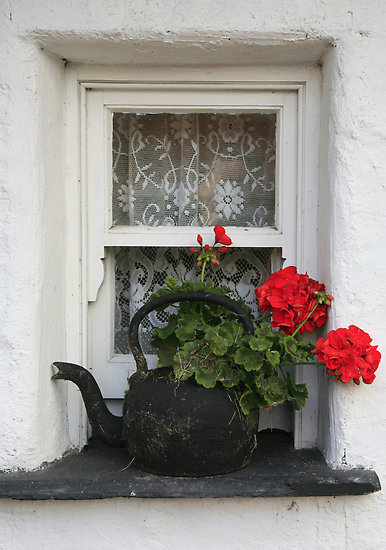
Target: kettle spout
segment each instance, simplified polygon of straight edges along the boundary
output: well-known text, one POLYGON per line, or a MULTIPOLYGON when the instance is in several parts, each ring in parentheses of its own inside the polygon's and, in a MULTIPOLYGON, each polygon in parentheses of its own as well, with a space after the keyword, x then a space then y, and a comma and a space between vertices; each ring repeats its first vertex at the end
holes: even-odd
POLYGON ((92 374, 84 368, 75 364, 63 362, 54 362, 53 365, 58 371, 51 379, 56 379, 69 380, 76 384, 81 392, 87 412, 88 418, 92 428, 94 436, 99 438, 109 445, 120 447, 125 445, 122 435, 122 428, 123 424, 122 417, 115 416, 110 412, 106 406, 99 388, 92 374))

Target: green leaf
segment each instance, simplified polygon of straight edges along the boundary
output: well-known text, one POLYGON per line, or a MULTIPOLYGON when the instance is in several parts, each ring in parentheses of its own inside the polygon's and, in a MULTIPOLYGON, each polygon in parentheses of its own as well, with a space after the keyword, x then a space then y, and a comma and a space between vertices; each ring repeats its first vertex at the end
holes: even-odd
POLYGON ((267 340, 267 339, 254 336, 250 338, 249 343, 251 349, 256 351, 263 352, 267 351, 268 350, 272 347, 273 343, 272 341, 267 340))
POLYGON ((264 360, 263 365, 261 371, 262 374, 267 378, 272 375, 277 375, 277 371, 276 370, 269 362, 265 361, 264 360))
POLYGON ((218 363, 218 367, 219 375, 218 379, 224 387, 229 388, 236 386, 244 379, 244 375, 243 371, 234 367, 229 361, 224 360, 218 363))
POLYGON ((242 325, 240 323, 233 321, 225 321, 220 328, 220 332, 222 333, 226 333, 230 336, 228 336, 230 344, 234 344, 238 341, 240 340, 244 333, 244 329, 242 325))
POLYGON ((274 330, 271 325, 270 323, 264 322, 261 325, 255 329, 254 334, 259 338, 277 339, 278 331, 274 330))
POLYGON ((300 341, 299 344, 299 356, 300 360, 304 361, 311 358, 314 358, 314 354, 312 352, 313 348, 314 350, 315 344, 312 342, 308 342, 300 341))
POLYGON ((176 286, 177 286, 178 280, 175 278, 171 276, 167 276, 165 280, 165 283, 166 285, 169 289, 174 291, 176 286))
POLYGON ((182 380, 186 380, 191 377, 194 373, 195 369, 195 364, 194 360, 197 359, 197 354, 202 344, 198 341, 188 341, 179 349, 178 349, 173 358, 173 371, 177 379, 182 380))
POLYGON ((189 341, 185 342, 181 348, 177 351, 176 356, 176 360, 182 364, 185 362, 189 361, 191 359, 191 355, 197 351, 201 345, 199 341, 193 340, 195 341, 189 341))
POLYGON ((288 392, 291 401, 295 409, 299 410, 304 407, 306 399, 308 396, 308 392, 305 384, 295 384, 290 373, 287 373, 287 377, 286 380, 288 392))
POLYGON ((283 380, 276 375, 271 375, 273 376, 269 376, 265 382, 259 389, 265 402, 265 406, 276 406, 281 404, 288 400, 288 394, 286 384, 283 380))
POLYGON ((286 385, 283 380, 276 375, 272 375, 268 377, 269 392, 274 393, 283 393, 284 390, 285 392, 286 385))
POLYGON ((167 326, 163 328, 157 328, 157 332, 156 333, 161 340, 163 340, 175 332, 175 330, 177 323, 177 316, 175 315, 171 315, 168 322, 167 326))
POLYGON ((158 358, 162 365, 160 366, 172 366, 174 361, 174 356, 176 352, 178 344, 178 340, 174 334, 170 334, 166 339, 160 340, 160 344, 158 348, 158 358))
POLYGON ((195 379, 197 383, 203 386, 208 389, 215 387, 218 379, 218 371, 216 366, 206 365, 205 366, 195 367, 195 379))
POLYGON ((274 350, 270 350, 266 352, 266 355, 267 359, 272 366, 275 367, 279 365, 280 363, 280 354, 278 351, 274 350))
POLYGON ((195 372, 195 370, 194 366, 192 362, 188 362, 183 368, 178 368, 174 366, 173 371, 177 380, 185 381, 189 379, 194 376, 195 372))
POLYGON ((259 396, 250 390, 248 390, 242 394, 239 400, 240 406, 243 413, 247 415, 253 409, 258 408, 264 406, 264 400, 259 399, 259 396))
POLYGON ((233 341, 233 339, 230 333, 226 329, 209 326, 205 327, 205 334, 204 338, 209 344, 211 350, 215 355, 219 356, 223 356, 228 350, 233 341))
POLYGON ((179 314, 178 319, 178 326, 175 330, 176 337, 182 341, 186 341, 195 339, 196 335, 196 330, 200 323, 199 319, 194 312, 179 314))
POLYGON ((286 351, 291 357, 300 361, 304 361, 314 356, 311 352, 314 346, 313 342, 305 342, 294 337, 290 335, 283 336, 283 341, 284 347, 286 351))
POLYGON ((299 342, 294 337, 290 335, 286 335, 283 339, 283 343, 286 351, 288 353, 293 357, 297 357, 298 346, 299 342))
POLYGON ((263 357, 257 354, 249 348, 242 346, 244 347, 239 347, 236 351, 234 355, 234 359, 235 363, 243 366, 246 371, 257 371, 262 367, 263 363, 263 357))

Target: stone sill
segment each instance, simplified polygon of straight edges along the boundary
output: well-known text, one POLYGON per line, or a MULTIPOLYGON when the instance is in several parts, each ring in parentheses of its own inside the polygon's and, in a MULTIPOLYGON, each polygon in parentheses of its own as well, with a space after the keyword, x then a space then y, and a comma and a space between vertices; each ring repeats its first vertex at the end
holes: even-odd
POLYGON ((190 478, 160 476, 141 472, 132 466, 125 449, 108 447, 96 441, 91 441, 84 451, 68 453, 62 458, 36 471, 0 473, 0 497, 22 500, 43 500, 47 499, 74 500, 99 499, 117 497, 162 498, 218 498, 241 497, 293 497, 316 496, 359 495, 379 491, 381 487, 377 474, 373 471, 361 469, 332 469, 327 466, 320 452, 315 449, 293 450, 291 435, 278 431, 259 433, 259 443, 250 465, 241 470, 232 473, 210 477, 190 478))

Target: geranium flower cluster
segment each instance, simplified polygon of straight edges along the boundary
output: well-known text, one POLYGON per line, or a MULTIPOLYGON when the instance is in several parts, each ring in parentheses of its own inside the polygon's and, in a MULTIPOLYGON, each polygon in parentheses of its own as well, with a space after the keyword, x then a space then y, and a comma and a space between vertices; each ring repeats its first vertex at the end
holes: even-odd
POLYGON ((315 328, 323 325, 327 318, 327 308, 333 298, 325 292, 325 286, 311 278, 306 274, 299 274, 294 266, 290 266, 272 274, 264 284, 255 290, 261 312, 268 311, 272 313, 272 326, 277 328, 290 335, 298 332, 302 334, 306 331, 312 332, 315 328))
POLYGON ((371 345, 372 340, 369 334, 354 325, 351 325, 347 328, 340 328, 330 331, 325 338, 321 338, 317 341, 315 349, 311 351, 317 355, 318 360, 325 363, 327 374, 335 377, 345 383, 353 380, 355 384, 360 385, 360 377, 365 384, 371 384, 375 378, 375 374, 382 356, 375 345, 371 345))
POLYGON ((223 253, 226 252, 228 246, 232 244, 232 241, 229 236, 227 236, 224 228, 217 224, 214 228, 215 237, 215 241, 212 247, 207 244, 203 246, 203 240, 200 234, 197 235, 197 241, 200 246, 200 250, 194 247, 191 247, 190 250, 193 254, 199 253, 197 260, 197 266, 202 268, 202 274, 201 279, 203 282, 205 268, 207 263, 211 263, 215 265, 220 265, 217 256, 219 252, 223 253), (216 249, 215 248, 216 244, 224 245, 216 249))
MULTIPOLYGON (((306 331, 312 332, 315 328, 320 327, 324 324, 327 318, 327 306, 331 305, 332 296, 325 292, 325 286, 311 278, 306 274, 298 274, 295 267, 291 266, 273 273, 265 283, 255 291, 258 299, 259 307, 262 312, 268 311, 272 313, 271 325, 290 335, 302 334, 306 331)), ((319 361, 325 363, 327 374, 334 376, 343 383, 353 380, 355 384, 360 384, 360 378, 367 384, 371 384, 375 378, 375 374, 382 356, 375 345, 371 345, 372 340, 369 334, 354 325, 350 325, 349 328, 340 328, 329 332, 325 338, 320 338, 312 352, 317 355, 319 361)))

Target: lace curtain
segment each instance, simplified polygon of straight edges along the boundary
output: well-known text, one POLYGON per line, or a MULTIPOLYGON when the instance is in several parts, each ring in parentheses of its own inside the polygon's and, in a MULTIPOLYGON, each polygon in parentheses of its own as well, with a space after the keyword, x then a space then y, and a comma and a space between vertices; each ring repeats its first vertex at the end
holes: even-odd
POLYGON ((275 202, 275 144, 276 114, 227 114, 199 113, 183 114, 144 114, 114 113, 113 118, 113 206, 113 225, 183 226, 203 226, 210 225, 267 227, 274 226, 275 202))
MULTIPOLYGON (((201 271, 196 265, 196 258, 188 249, 180 248, 136 247, 122 247, 115 249, 115 353, 130 353, 127 346, 129 322, 135 311, 149 300, 152 293, 163 285, 168 275, 176 277, 179 281, 200 279, 201 271)), ((254 289, 265 281, 271 273, 271 257, 272 249, 231 248, 223 255, 220 266, 206 269, 208 276, 205 280, 211 280, 214 285, 225 285, 230 289, 233 298, 240 298, 257 314, 257 303, 254 289)), ((144 319, 141 325, 141 342, 145 353, 151 353, 150 340, 154 327, 165 326, 171 307, 162 312, 153 312, 144 319)))

